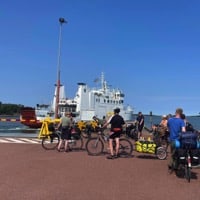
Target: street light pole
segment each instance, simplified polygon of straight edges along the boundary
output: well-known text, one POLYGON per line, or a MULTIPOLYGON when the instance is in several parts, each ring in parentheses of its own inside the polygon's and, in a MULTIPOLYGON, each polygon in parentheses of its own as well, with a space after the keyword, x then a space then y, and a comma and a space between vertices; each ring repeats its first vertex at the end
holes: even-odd
POLYGON ((67 23, 67 21, 63 18, 59 18, 60 25, 59 40, 58 55, 57 73, 57 77, 56 92, 56 96, 55 111, 55 118, 58 118, 58 107, 60 95, 60 85, 61 87, 60 78, 60 71, 61 55, 61 49, 62 33, 62 25, 63 23, 67 23))

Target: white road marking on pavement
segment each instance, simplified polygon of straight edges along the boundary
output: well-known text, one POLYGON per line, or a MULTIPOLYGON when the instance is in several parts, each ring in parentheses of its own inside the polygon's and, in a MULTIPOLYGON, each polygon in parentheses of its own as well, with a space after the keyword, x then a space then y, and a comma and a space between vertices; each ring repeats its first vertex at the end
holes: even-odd
POLYGON ((4 139, 0 139, 0 143, 9 143, 11 142, 4 139))
POLYGON ((41 140, 35 139, 34 139, 20 138, 19 139, 28 143, 35 143, 36 144, 41 143, 41 140))
POLYGON ((10 138, 5 138, 6 140, 16 143, 27 143, 18 139, 10 138))
POLYGON ((4 138, 6 137, 1 137, 0 139, 0 143, 14 143, 29 144, 41 144, 41 139, 35 138, 15 138, 17 137, 13 138, 9 137, 4 138))

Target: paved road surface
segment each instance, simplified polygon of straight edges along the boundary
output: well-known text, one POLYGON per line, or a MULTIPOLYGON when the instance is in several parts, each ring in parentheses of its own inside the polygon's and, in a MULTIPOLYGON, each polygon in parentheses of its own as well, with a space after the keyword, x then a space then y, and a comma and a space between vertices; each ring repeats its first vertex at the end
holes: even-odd
POLYGON ((87 155, 86 151, 65 153, 52 150, 47 151, 42 149, 41 145, 35 144, 30 144, 0 143, 0 156, 1 160, 0 169, 1 176, 0 181, 0 199, 5 200, 94 200, 161 200, 196 200, 200 199, 200 169, 193 169, 192 178, 190 184, 183 178, 176 177, 174 174, 169 175, 167 169, 167 160, 162 161, 155 159, 155 156, 148 156, 144 157, 142 153, 137 153, 131 158, 121 158, 113 160, 107 160, 104 155, 96 157, 87 155))

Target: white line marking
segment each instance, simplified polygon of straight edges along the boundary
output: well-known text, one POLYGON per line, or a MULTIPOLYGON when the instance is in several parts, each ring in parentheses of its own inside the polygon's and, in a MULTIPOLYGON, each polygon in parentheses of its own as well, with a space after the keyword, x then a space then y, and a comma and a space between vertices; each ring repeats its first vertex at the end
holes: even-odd
POLYGON ((27 143, 18 139, 10 138, 5 138, 6 140, 16 143, 27 143))
POLYGON ((4 138, 6 137, 1 137, 0 139, 0 143, 14 143, 29 144, 41 144, 41 139, 35 138, 16 138, 8 137, 4 138))
POLYGON ((0 139, 0 143, 9 143, 11 142, 4 139, 0 139))
POLYGON ((37 144, 41 142, 40 141, 32 139, 22 138, 18 138, 21 140, 28 143, 33 143, 37 144))

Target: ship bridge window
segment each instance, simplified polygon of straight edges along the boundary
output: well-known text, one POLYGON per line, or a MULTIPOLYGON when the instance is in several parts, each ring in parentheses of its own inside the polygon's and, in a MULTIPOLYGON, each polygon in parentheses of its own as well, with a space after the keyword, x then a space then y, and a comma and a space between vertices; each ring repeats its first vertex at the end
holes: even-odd
POLYGON ((126 96, 122 93, 118 94, 117 93, 117 97, 122 97, 126 96))
POLYGON ((106 103, 106 100, 104 98, 104 103, 106 103))
POLYGON ((109 100, 107 100, 107 103, 109 103, 109 100))

